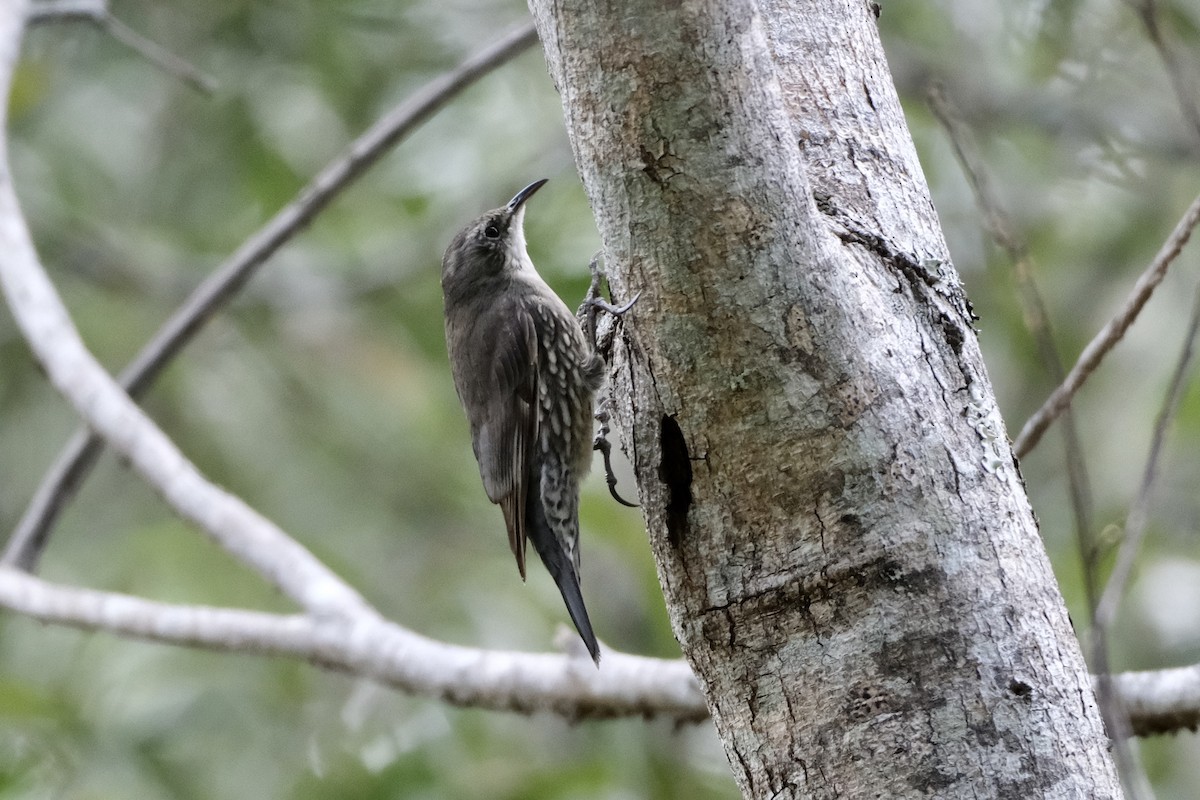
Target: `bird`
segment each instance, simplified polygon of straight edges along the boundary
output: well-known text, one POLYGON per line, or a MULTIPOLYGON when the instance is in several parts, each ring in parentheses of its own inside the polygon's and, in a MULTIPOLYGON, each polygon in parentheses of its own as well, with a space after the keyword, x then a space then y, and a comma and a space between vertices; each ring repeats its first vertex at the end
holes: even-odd
POLYGON ((441 280, 447 348, 456 391, 468 420, 474 453, 486 494, 502 510, 510 546, 523 581, 526 577, 526 545, 530 541, 557 585, 570 616, 593 661, 599 666, 600 650, 580 589, 579 483, 591 468, 595 395, 605 381, 605 366, 573 313, 540 276, 528 254, 523 226, 526 202, 548 181, 540 178, 517 192, 507 204, 484 213, 454 235, 443 257, 441 280))

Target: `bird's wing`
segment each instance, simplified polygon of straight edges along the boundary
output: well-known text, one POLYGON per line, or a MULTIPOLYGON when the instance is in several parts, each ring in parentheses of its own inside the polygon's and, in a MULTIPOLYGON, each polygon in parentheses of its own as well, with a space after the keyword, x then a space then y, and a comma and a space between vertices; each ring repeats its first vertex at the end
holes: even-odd
POLYGON ((510 545, 523 580, 525 576, 527 481, 538 438, 537 403, 538 387, 538 342, 533 320, 523 309, 515 307, 495 333, 490 363, 483 367, 491 370, 490 393, 484 402, 484 412, 476 439, 476 454, 485 489, 492 502, 500 505, 504 516, 510 545))

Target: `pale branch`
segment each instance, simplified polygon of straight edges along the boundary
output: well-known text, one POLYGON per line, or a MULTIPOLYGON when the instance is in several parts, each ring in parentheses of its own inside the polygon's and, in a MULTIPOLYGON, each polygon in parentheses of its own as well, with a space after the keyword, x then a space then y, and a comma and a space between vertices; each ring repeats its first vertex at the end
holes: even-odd
POLYGON ((373 680, 413 695, 440 699, 461 706, 529 713, 545 710, 571 719, 660 716, 682 723, 702 722, 709 713, 692 672, 684 661, 641 657, 605 650, 600 670, 585 656, 488 651, 435 641, 371 614, 356 614, 344 619, 320 618, 310 615, 282 615, 214 607, 165 604, 127 595, 57 585, 12 568, 0 567, 0 606, 40 621, 152 641, 222 651, 300 658, 327 669, 373 680))
POLYGON ((1112 685, 1129 717, 1131 733, 1138 736, 1148 736, 1187 730, 1196 731, 1200 723, 1200 663, 1184 667, 1122 673, 1112 676, 1112 685))
POLYGON ((193 65, 127 26, 112 14, 106 0, 48 0, 29 5, 26 18, 28 25, 56 21, 82 20, 93 24, 160 69, 205 94, 211 94, 217 90, 217 81, 201 71, 193 65))
MULTIPOLYGON (((39 262, 13 186, 7 146, 7 112, 0 112, 0 284, 14 319, 50 381, 88 424, 111 444, 177 513, 197 526, 238 559, 252 567, 306 610, 324 615, 376 614, 362 597, 301 546, 240 499, 209 483, 88 352, 54 287, 39 262)), ((0 7, 0 106, 6 110, 23 28, 25 3, 18 0, 0 7)))
MULTIPOLYGON (((662 716, 682 723, 699 722, 709 716, 693 674, 684 661, 639 657, 606 649, 599 671, 585 657, 478 650, 434 641, 385 620, 362 618, 349 622, 323 621, 307 615, 282 615, 234 609, 168 604, 121 594, 58 585, 11 568, 0 567, 0 607, 41 622, 167 644, 238 653, 301 658, 320 667, 374 680, 410 694, 441 699, 463 706, 528 713, 545 710, 572 718, 604 718, 628 716, 662 716)), ((1145 736, 1196 728, 1200 721, 1200 666, 1117 674, 1111 680, 1130 716, 1133 733, 1145 736)))
MULTIPOLYGON (((430 640, 388 621, 324 622, 305 615, 281 615, 233 609, 166 604, 120 594, 57 585, 13 569, 0 567, 0 606, 40 622, 168 644, 230 652, 300 658, 327 669, 375 680, 411 694, 442 699, 465 706, 528 713, 542 709, 574 718, 602 718, 634 715, 666 717, 681 722, 701 722, 708 714, 694 677, 684 662, 627 655, 605 649, 602 669, 596 670, 585 657, 478 650, 430 640)), ((1131 716, 1134 732, 1143 736, 1194 728, 1200 721, 1200 664, 1188 667, 1118 674, 1112 680, 1131 716)))
MULTIPOLYGON (((257 231, 205 280, 167 321, 118 377, 122 386, 135 399, 142 397, 165 367, 276 251, 310 224, 314 218, 380 158, 467 87, 536 43, 536 31, 531 23, 514 30, 434 80, 377 121, 321 172, 288 204, 257 231)), ((4 551, 0 563, 34 569, 57 516, 80 485, 103 450, 103 441, 85 427, 75 432, 43 478, 4 551)))
POLYGON ((1139 278, 1121 309, 1087 345, 1065 379, 1026 422, 1013 445, 1014 454, 1021 459, 1035 447, 1047 429, 1070 404, 1075 394, 1095 370, 1106 355, 1121 339, 1126 331, 1133 323, 1155 289, 1163 279, 1169 267, 1182 251, 1200 219, 1200 195, 1193 201, 1147 268, 1139 278))

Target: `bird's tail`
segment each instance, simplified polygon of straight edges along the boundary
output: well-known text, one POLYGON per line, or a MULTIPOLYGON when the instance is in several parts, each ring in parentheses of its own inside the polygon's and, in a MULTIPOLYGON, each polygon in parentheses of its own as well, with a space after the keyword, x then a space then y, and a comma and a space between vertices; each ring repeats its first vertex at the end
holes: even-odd
POLYGON ((532 492, 526 504, 527 522, 527 536, 534 546, 544 564, 557 584, 570 616, 594 662, 598 665, 600 656, 598 643, 591 625, 581 592, 578 576, 574 564, 550 527, 545 515, 543 504, 540 494, 532 492))

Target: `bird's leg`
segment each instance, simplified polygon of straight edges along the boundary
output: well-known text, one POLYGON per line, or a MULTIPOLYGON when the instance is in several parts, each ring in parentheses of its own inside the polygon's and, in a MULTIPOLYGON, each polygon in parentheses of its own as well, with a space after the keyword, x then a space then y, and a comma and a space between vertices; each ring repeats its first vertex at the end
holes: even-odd
POLYGON ((599 425, 593 444, 593 449, 601 453, 604 465, 606 482, 611 496, 619 503, 627 507, 636 508, 638 504, 627 501, 620 496, 616 489, 617 479, 613 471, 611 463, 611 453, 612 447, 607 437, 610 430, 608 423, 609 419, 608 407, 608 395, 605 395, 598 404, 594 416, 599 425))
MULTIPOLYGON (((615 325, 609 327, 602 338, 598 333, 597 316, 601 310, 619 319, 632 308, 639 298, 640 293, 624 304, 617 306, 603 299, 600 286, 607 279, 600 264, 600 255, 598 251, 589 264, 591 282, 586 296, 577 313, 585 334, 593 346, 593 350, 608 362, 610 354, 615 325)), ((606 392, 597 403, 594 418, 599 424, 592 449, 600 452, 603 459, 606 481, 611 496, 619 503, 628 507, 639 507, 634 503, 624 500, 616 490, 617 479, 611 465, 612 446, 608 438, 610 431, 608 409, 610 398, 606 392)))

